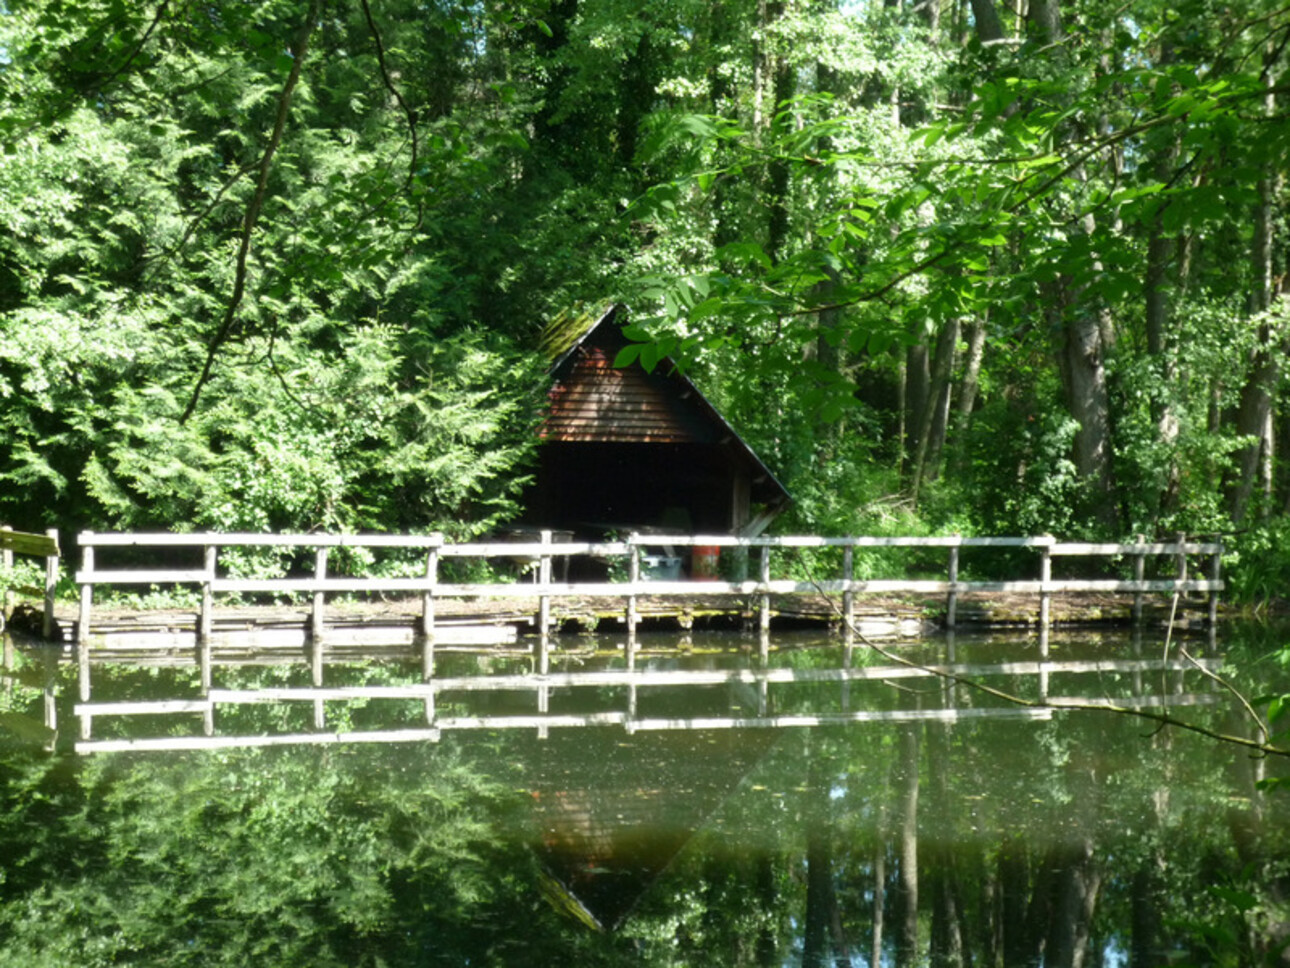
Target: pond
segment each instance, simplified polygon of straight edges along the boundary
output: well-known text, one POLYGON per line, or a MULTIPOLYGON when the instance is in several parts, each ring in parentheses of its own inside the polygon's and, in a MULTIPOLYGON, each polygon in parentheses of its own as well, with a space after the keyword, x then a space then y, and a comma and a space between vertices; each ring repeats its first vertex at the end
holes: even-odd
MULTIPOLYGON (((1217 739, 1124 712, 1164 713, 1214 733, 1256 736, 1254 721, 1211 671, 1254 696, 1285 674, 1266 658, 1285 641, 1274 629, 1226 631, 1217 643, 1173 640, 1166 662, 1164 634, 1055 636, 1043 663, 1034 637, 936 637, 892 647, 900 657, 953 669, 959 681, 904 667, 893 658, 804 635, 778 635, 763 666, 754 637, 643 638, 631 681, 616 642, 581 639, 553 654, 551 687, 524 688, 531 657, 443 656, 438 673, 450 678, 515 676, 506 689, 448 689, 435 697, 438 741, 78 754, 46 752, 6 730, 0 749, 0 965, 882 965, 1276 965, 1290 934, 1290 792, 1257 788, 1286 765, 1217 739), (1052 709, 1062 703, 1121 707, 1052 709)), ((387 696, 327 704, 328 729, 370 733, 425 723, 425 702, 387 696)), ((96 669, 96 698, 168 698, 192 687, 191 669, 96 669)), ((219 714, 219 734, 253 736, 309 729, 313 703, 238 704, 219 714)), ((217 686, 242 690, 300 682, 299 669, 217 668, 217 686)), ((147 716, 95 723, 96 736, 190 735, 187 723, 147 716)), ((37 662, 27 654, 0 707, 40 718, 37 662)), ((373 664, 327 671, 343 684, 416 683, 418 670, 373 664)), ((60 722, 72 726, 73 671, 60 669, 60 722)))

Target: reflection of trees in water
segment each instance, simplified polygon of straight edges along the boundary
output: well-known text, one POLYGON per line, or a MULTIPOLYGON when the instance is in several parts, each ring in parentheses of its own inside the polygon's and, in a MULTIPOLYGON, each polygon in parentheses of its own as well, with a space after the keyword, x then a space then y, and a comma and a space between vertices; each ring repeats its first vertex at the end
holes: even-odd
POLYGON ((530 735, 475 736, 434 746, 258 751, 65 759, 7 751, 0 761, 0 964, 351 965, 499 964, 828 965, 865 962, 876 947, 891 965, 1096 965, 1112 950, 1131 968, 1167 962, 1257 964, 1277 942, 1290 859, 1283 805, 1252 788, 1262 764, 1189 735, 1144 733, 1140 724, 1101 715, 1078 715, 1043 724, 986 721, 629 737, 614 729, 559 732, 543 743, 530 735), (609 905, 611 932, 594 932, 543 893, 542 867, 564 873, 564 888, 609 905))

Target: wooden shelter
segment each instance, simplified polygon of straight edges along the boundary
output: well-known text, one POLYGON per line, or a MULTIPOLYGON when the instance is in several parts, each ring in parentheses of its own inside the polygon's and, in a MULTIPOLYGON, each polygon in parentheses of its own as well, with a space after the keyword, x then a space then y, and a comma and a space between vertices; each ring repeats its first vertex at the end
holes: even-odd
POLYGON ((617 369, 613 364, 618 352, 630 342, 622 333, 627 311, 617 304, 600 314, 561 318, 546 330, 543 348, 552 361, 548 409, 542 425, 538 469, 526 503, 525 524, 591 537, 617 532, 756 535, 791 499, 781 483, 684 374, 665 358, 650 373, 637 363, 617 369))

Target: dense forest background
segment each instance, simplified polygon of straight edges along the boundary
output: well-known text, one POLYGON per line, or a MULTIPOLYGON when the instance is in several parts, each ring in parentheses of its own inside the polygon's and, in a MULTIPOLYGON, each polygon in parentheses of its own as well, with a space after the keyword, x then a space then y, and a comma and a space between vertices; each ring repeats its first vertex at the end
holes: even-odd
POLYGON ((537 335, 559 313, 623 300, 635 319, 626 364, 679 360, 794 493, 796 506, 780 527, 825 531, 938 530, 1090 536, 1229 533, 1245 560, 1246 591, 1272 590, 1290 571, 1279 550, 1290 530, 1290 414, 1286 406, 1286 75, 1290 9, 1270 0, 1095 3, 1082 0, 745 0, 540 0, 509 2, 3 0, 0 9, 0 520, 21 528, 384 529, 476 534, 511 516, 531 458, 544 385, 537 335))

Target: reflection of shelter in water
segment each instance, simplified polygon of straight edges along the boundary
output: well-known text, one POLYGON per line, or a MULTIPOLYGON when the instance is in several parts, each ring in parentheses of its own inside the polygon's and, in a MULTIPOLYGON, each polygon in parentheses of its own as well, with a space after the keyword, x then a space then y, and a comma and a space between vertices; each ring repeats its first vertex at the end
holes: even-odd
POLYGON ((774 731, 739 732, 726 730, 707 733, 676 733, 627 738, 608 730, 580 734, 576 754, 563 743, 542 744, 535 765, 539 775, 533 794, 533 817, 539 840, 536 849, 550 878, 544 886, 550 900, 559 909, 601 930, 615 930, 694 835, 755 767, 779 737, 774 731))

